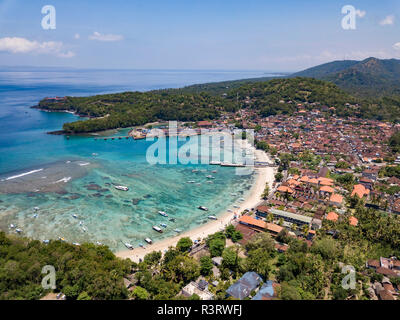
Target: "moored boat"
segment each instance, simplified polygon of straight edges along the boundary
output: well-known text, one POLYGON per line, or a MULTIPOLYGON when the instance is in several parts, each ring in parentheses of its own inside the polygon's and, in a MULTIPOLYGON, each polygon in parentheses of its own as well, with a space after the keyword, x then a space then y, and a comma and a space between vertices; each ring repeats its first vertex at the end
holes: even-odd
POLYGON ((199 206, 198 209, 205 211, 209 211, 209 209, 208 208, 203 206, 199 206))
POLYGON ((208 219, 213 220, 218 220, 218 218, 214 216, 208 216, 208 219))
POLYGON ((129 250, 133 250, 134 249, 133 245, 130 244, 126 242, 124 244, 129 250))
POLYGON ((153 242, 150 238, 146 238, 144 239, 148 244, 152 244, 153 242))
POLYGON ((128 187, 124 186, 117 186, 119 185, 115 186, 114 185, 115 189, 122 191, 127 191, 130 189, 128 187))
POLYGON ((183 230, 176 228, 178 229, 174 229, 174 232, 179 233, 183 232, 181 231, 183 230))
POLYGON ((162 211, 158 211, 159 214, 164 217, 168 217, 168 214, 166 212, 162 211))
POLYGON ((156 232, 163 233, 163 230, 157 226, 154 226, 152 227, 154 231, 155 229, 156 232))

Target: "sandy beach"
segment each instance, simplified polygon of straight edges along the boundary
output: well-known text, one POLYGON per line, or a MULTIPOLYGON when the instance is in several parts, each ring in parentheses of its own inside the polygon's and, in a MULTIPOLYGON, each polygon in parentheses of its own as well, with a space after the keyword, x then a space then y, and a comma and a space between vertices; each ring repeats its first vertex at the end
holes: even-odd
MULTIPOLYGON (((136 248, 132 250, 126 250, 116 253, 116 256, 123 258, 128 258, 135 262, 139 262, 139 259, 143 259, 145 255, 154 251, 160 251, 163 253, 170 247, 176 245, 180 238, 189 237, 193 240, 203 239, 212 234, 222 230, 233 221, 235 213, 237 215, 247 209, 255 208, 262 199, 261 198, 267 183, 270 185, 271 190, 274 179, 274 168, 270 167, 264 168, 255 168, 256 173, 255 181, 246 199, 237 206, 240 206, 231 212, 224 213, 218 216, 218 220, 212 221, 199 227, 182 233, 174 237, 162 240, 146 246, 146 248, 136 248)), ((266 162, 270 162, 268 155, 259 149, 254 152, 256 161, 266 162)))

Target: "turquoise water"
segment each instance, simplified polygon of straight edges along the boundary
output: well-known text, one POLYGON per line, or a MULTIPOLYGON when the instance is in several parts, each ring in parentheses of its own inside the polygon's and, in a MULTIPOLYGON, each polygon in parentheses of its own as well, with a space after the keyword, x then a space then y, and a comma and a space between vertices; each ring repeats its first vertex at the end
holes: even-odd
POLYGON ((100 242, 108 245, 115 251, 125 248, 122 242, 128 242, 136 246, 147 236, 155 240, 175 235, 174 229, 188 230, 207 222, 207 216, 220 214, 244 197, 251 187, 254 176, 236 176, 234 168, 224 168, 205 165, 150 165, 146 160, 146 150, 152 142, 128 140, 95 140, 91 137, 66 137, 49 135, 45 132, 59 129, 64 122, 76 120, 76 116, 65 113, 48 113, 28 108, 42 98, 48 96, 81 95, 128 90, 142 90, 166 87, 176 87, 192 83, 244 78, 258 76, 254 73, 203 73, 195 72, 173 73, 134 71, 130 73, 114 71, 107 76, 108 84, 101 73, 100 80, 96 80, 99 75, 88 71, 60 72, 46 72, 0 72, 0 229, 9 232, 16 232, 8 227, 11 223, 23 230, 22 234, 40 240, 62 237, 71 242, 100 242), (162 235, 152 231, 152 225, 168 224, 162 235), (128 192, 115 190, 114 185, 124 185, 130 188, 128 192), (206 213, 196 208, 201 205, 211 210, 206 213), (158 214, 159 209, 168 213, 169 219, 158 214), (40 208, 35 216, 33 207, 40 208), (215 179, 206 179, 211 174, 215 179), (175 223, 168 220, 175 217, 175 223))

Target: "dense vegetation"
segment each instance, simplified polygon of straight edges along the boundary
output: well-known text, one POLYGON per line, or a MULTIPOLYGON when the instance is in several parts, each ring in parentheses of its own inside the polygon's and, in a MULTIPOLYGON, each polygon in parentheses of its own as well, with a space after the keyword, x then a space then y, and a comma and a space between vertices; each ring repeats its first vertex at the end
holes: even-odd
POLYGON ((183 89, 162 90, 147 92, 128 92, 117 94, 110 94, 87 97, 68 97, 62 101, 44 100, 40 101, 38 108, 53 111, 69 110, 93 119, 64 124, 63 129, 66 133, 80 133, 135 126, 159 120, 195 121, 216 119, 224 112, 235 112, 241 108, 253 109, 262 116, 281 114, 292 114, 300 109, 298 104, 303 104, 302 108, 310 110, 317 108, 328 116, 335 114, 342 116, 353 116, 364 118, 396 121, 400 120, 400 97, 390 97, 375 99, 362 99, 353 97, 329 82, 307 78, 294 78, 292 79, 275 79, 264 82, 251 82, 234 89, 227 88, 223 95, 213 95, 207 92, 195 93, 187 92, 183 89))
POLYGON ((117 128, 135 126, 159 120, 198 121, 196 120, 215 119, 220 115, 220 110, 228 110, 231 106, 221 98, 211 96, 205 93, 193 95, 191 94, 176 94, 149 92, 144 93, 138 92, 124 92, 126 93, 101 95, 86 97, 67 97, 66 101, 59 101, 55 102, 47 100, 43 100, 38 104, 38 108, 54 111, 66 110, 75 112, 82 116, 95 117, 95 119, 86 120, 63 124, 63 131, 70 133, 76 133, 91 132, 117 128))
POLYGON ((43 267, 47 265, 54 266, 56 271, 56 283, 57 291, 64 292, 69 299, 85 298, 94 299, 121 299, 126 298, 128 294, 123 282, 123 276, 130 272, 131 262, 118 259, 106 246, 97 246, 90 244, 85 244, 81 246, 76 246, 58 241, 53 241, 46 245, 40 242, 26 239, 7 236, 0 231, 0 299, 38 299, 46 293, 40 284, 45 274, 41 273, 43 267))
POLYGON ((374 58, 369 58, 362 61, 337 61, 325 64, 296 73, 292 76, 310 77, 328 81, 334 83, 344 90, 354 95, 366 97, 372 97, 379 96, 379 97, 396 95, 400 95, 400 61, 395 59, 386 60, 382 60, 374 58))

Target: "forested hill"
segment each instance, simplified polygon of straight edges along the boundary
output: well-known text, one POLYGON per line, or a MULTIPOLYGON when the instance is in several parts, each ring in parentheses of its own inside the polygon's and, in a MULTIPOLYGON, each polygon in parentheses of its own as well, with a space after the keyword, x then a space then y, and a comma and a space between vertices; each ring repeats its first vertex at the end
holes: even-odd
POLYGON ((383 60, 375 58, 369 58, 362 61, 336 61, 311 68, 291 75, 291 77, 309 77, 329 81, 337 85, 344 90, 354 95, 366 97, 396 95, 400 95, 400 60, 393 59, 383 60))
POLYGON ((354 97, 329 82, 308 78, 298 78, 286 79, 274 79, 269 81, 248 83, 236 88, 228 88, 222 95, 214 95, 207 92, 195 93, 182 92, 178 89, 164 90, 145 92, 128 92, 117 94, 100 95, 89 97, 67 97, 63 100, 54 100, 44 99, 39 103, 38 108, 51 111, 69 110, 84 116, 95 117, 93 119, 64 124, 63 129, 65 133, 78 133, 91 132, 140 125, 159 120, 195 121, 216 119, 224 112, 234 112, 242 108, 249 108, 254 110, 262 116, 277 114, 292 114, 298 110, 298 104, 305 104, 308 109, 318 108, 329 115, 336 114, 340 116, 357 116, 361 117, 391 120, 400 119, 400 98, 371 99, 367 100, 354 97))

